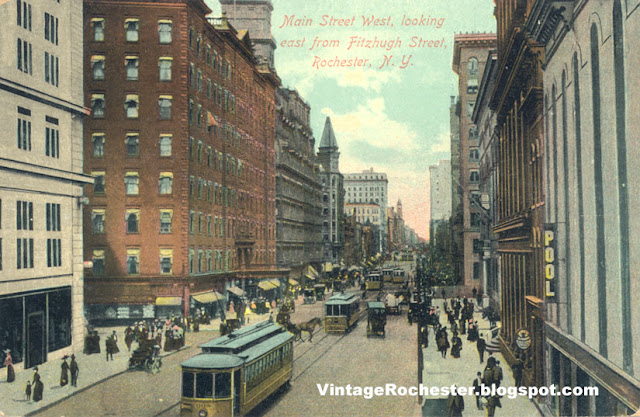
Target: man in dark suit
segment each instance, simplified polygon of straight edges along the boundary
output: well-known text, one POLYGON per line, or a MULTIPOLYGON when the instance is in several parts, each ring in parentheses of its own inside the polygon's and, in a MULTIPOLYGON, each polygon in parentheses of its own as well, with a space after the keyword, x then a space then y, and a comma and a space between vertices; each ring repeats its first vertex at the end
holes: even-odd
POLYGON ((474 392, 476 399, 476 403, 478 410, 482 410, 481 394, 482 376, 481 372, 477 372, 477 377, 473 382, 474 392))
POLYGON ((480 334, 480 336, 477 341, 477 350, 479 354, 480 362, 481 364, 484 363, 484 354, 486 350, 486 343, 484 339, 482 334, 480 334))

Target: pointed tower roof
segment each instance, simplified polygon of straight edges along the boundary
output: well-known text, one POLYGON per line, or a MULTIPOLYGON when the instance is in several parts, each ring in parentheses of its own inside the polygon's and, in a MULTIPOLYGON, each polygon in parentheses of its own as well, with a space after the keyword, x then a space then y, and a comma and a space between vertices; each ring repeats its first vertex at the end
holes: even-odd
POLYGON ((326 120, 319 148, 338 148, 337 142, 332 126, 331 122, 330 117, 327 117, 326 120))

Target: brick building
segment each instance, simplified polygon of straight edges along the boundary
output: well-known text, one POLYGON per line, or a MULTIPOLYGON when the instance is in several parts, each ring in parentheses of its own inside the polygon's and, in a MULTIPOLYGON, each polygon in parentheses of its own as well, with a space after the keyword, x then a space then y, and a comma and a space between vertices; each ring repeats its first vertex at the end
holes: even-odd
POLYGON ((268 297, 278 290, 280 273, 275 270, 275 91, 280 81, 266 65, 258 64, 251 51, 249 33, 233 29, 224 18, 206 18, 210 10, 202 1, 85 1, 85 103, 93 110, 85 126, 85 171, 95 178, 94 186, 88 193, 91 202, 85 213, 85 259, 93 259, 93 270, 87 274, 85 295, 91 319, 135 319, 187 312, 195 306, 218 312, 231 293, 239 295, 248 290, 250 296, 264 292, 268 297))

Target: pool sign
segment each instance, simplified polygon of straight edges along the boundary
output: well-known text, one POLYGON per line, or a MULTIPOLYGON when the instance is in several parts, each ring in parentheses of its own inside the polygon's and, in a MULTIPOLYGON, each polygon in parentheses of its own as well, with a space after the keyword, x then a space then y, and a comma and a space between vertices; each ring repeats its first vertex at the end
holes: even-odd
POLYGON ((527 329, 522 329, 516 332, 516 344, 521 350, 525 350, 529 348, 531 344, 531 340, 530 333, 527 329))
POLYGON ((545 224, 544 237, 544 256, 545 290, 545 295, 547 299, 555 297, 556 265, 556 232, 554 224, 545 224))

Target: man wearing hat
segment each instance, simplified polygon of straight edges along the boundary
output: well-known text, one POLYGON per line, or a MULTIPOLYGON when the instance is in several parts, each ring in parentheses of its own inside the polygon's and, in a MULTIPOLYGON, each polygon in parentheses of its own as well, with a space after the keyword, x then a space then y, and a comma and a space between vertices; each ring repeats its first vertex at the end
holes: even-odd
POLYGON ((73 353, 71 356, 70 370, 71 376, 71 385, 75 387, 77 387, 77 381, 79 370, 78 364, 77 363, 75 359, 75 355, 73 353))
POLYGON ((67 385, 69 381, 68 379, 69 367, 68 363, 67 362, 68 355, 64 355, 62 359, 63 359, 63 364, 62 362, 61 369, 60 386, 62 387, 67 385))

